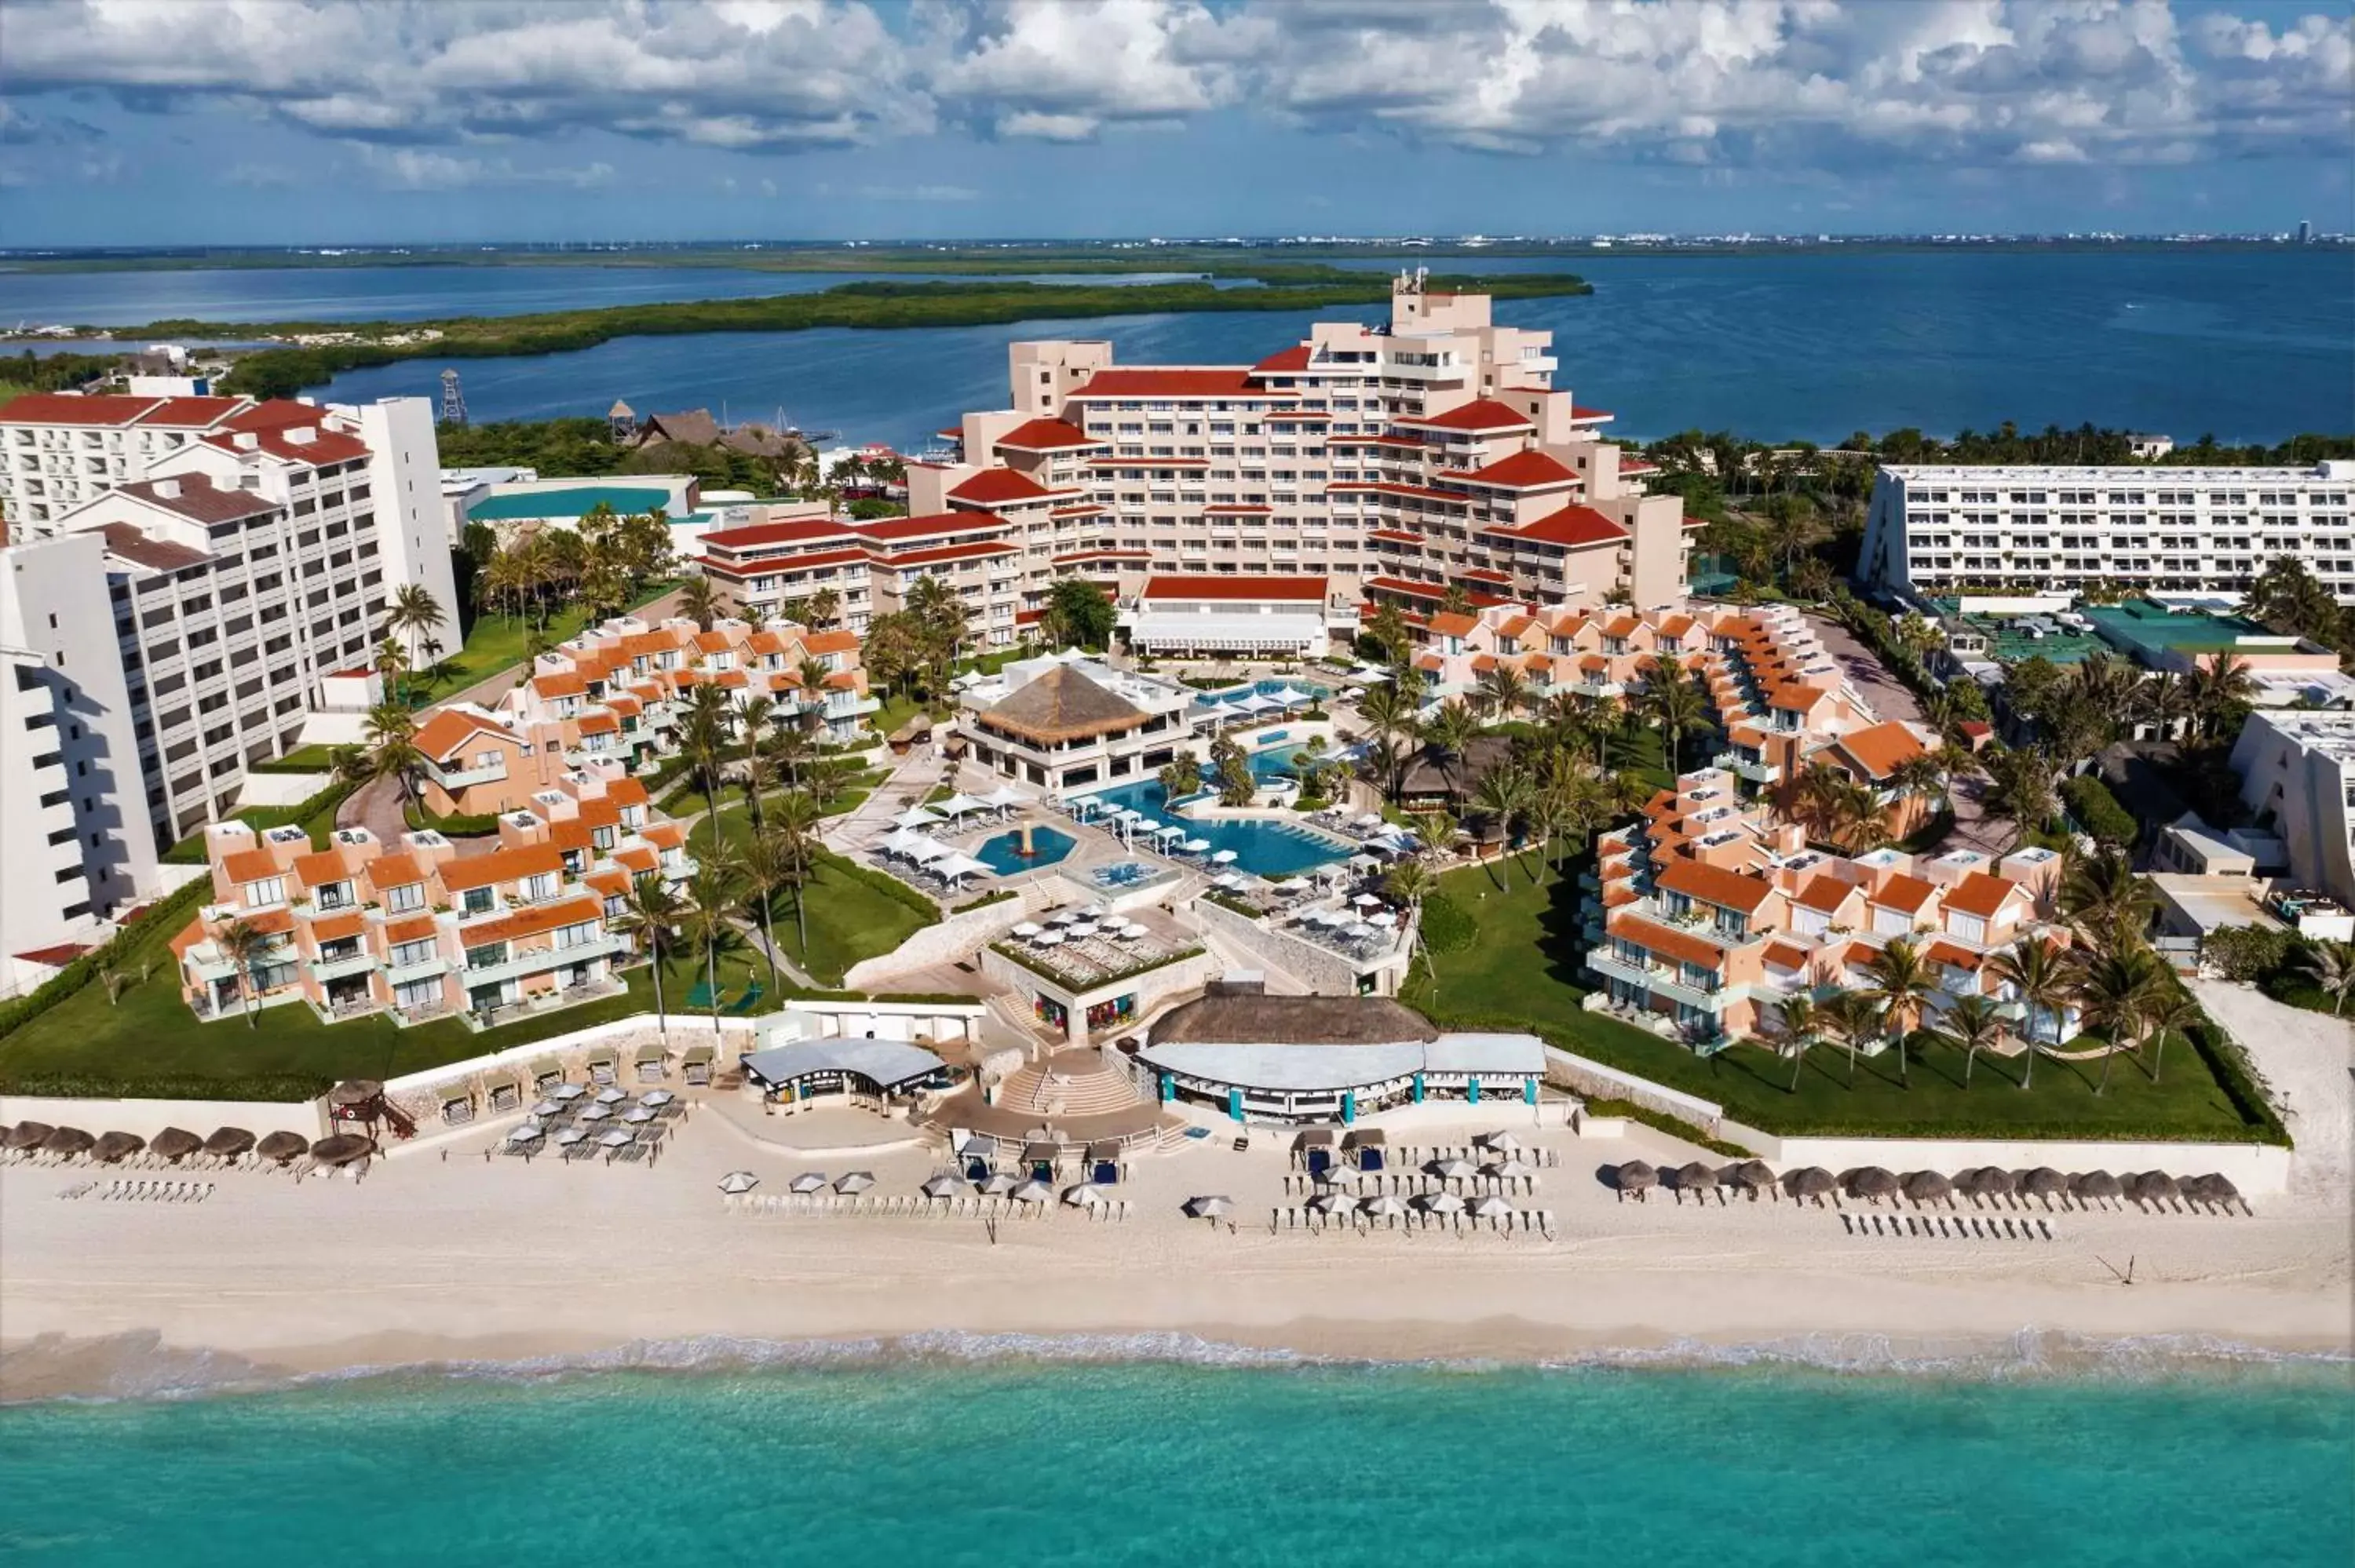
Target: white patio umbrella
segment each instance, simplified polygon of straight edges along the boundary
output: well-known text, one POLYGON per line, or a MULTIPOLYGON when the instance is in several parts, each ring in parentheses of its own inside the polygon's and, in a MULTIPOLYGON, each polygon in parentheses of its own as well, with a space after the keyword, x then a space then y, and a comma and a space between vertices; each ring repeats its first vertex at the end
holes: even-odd
POLYGON ((1034 922, 1023 921, 1011 927, 1011 934, 1018 938, 1032 938, 1039 935, 1043 927, 1034 922))
POLYGON ((1132 923, 1108 928, 1111 936, 1119 940, 1127 941, 1137 939, 1147 934, 1146 927, 1132 923))
POLYGON ((1354 941, 1362 941, 1370 938, 1375 928, 1370 925, 1364 922, 1357 922, 1349 925, 1343 930, 1343 935, 1354 941))
POLYGON ((1501 1196, 1491 1194, 1479 1197, 1471 1206, 1471 1211, 1476 1217, 1497 1217, 1516 1213, 1514 1205, 1501 1196))
POLYGON ((560 1114, 564 1108, 561 1103, 552 1099, 544 1099, 532 1107, 529 1114, 535 1118, 545 1118, 560 1114))
POLYGON ((1050 948, 1061 946, 1066 939, 1066 932, 1062 930, 1049 929, 1042 932, 1033 939, 1035 947, 1050 948))
POLYGON ((975 811, 989 809, 989 800, 959 791, 945 800, 937 803, 932 809, 952 817, 959 817, 975 811))
POLYGON ((1310 1201, 1312 1206, 1328 1213, 1351 1211, 1358 1205, 1354 1194, 1337 1190, 1328 1190, 1315 1196, 1310 1201))
POLYGON ((914 829, 900 829, 879 841, 879 848, 889 854, 904 857, 912 847, 932 842, 928 836, 914 829))
POLYGON ((1140 817, 1133 825, 1137 833, 1150 836, 1159 835, 1165 829, 1165 825, 1156 819, 1149 817, 1140 817))
POLYGON ((1476 1170, 1469 1161, 1460 1159, 1449 1159, 1438 1162, 1433 1169, 1433 1174, 1444 1180, 1452 1181, 1467 1179, 1476 1174, 1476 1170))
POLYGON ((1106 1201, 1107 1195, 1095 1186, 1082 1183, 1068 1188, 1062 1194, 1062 1202, 1074 1207, 1092 1207, 1106 1201))
POLYGON ((1240 858, 1236 851, 1223 849, 1216 852, 1211 857, 1214 863, 1222 864, 1231 864, 1240 858))
POLYGON ((1068 928, 1068 934, 1073 939, 1080 939, 1094 936, 1098 932, 1099 927, 1095 922, 1083 920, 1075 923, 1068 928))
POLYGON ((559 1102, 570 1102, 583 1097, 588 1091, 584 1086, 564 1082, 549 1090, 549 1097, 559 1102))
POLYGON ((1182 825, 1175 824, 1160 824, 1154 831, 1154 836, 1165 839, 1184 837, 1186 831, 1182 825))
POLYGON ((622 1118, 626 1124, 640 1125, 655 1121, 657 1113, 653 1109, 641 1106, 631 1109, 623 1114, 622 1118))
POLYGON ((1031 798, 1009 786, 1001 786, 984 798, 988 806, 1003 810, 1030 803, 1031 798))
POLYGON ((670 1105, 677 1097, 673 1091, 658 1089, 643 1096, 641 1102, 645 1107, 658 1108, 670 1105))
POLYGON ((616 1105, 628 1098, 626 1092, 615 1087, 608 1087, 599 1092, 595 1097, 598 1104, 609 1107, 616 1105))
POLYGON ((961 1195, 967 1190, 964 1182, 954 1177, 943 1174, 934 1176, 923 1183, 922 1190, 927 1198, 943 1200, 961 1195))
POLYGON ((1520 1140, 1509 1131, 1501 1130, 1485 1136, 1478 1140, 1483 1146, 1491 1150, 1509 1154, 1518 1150, 1521 1146, 1520 1140))
POLYGON ((1385 819, 1378 812, 1368 812, 1361 815, 1358 820, 1359 825, 1366 827, 1378 827, 1385 825, 1385 819))
POLYGON ((1357 906, 1362 908, 1380 907, 1383 901, 1377 895, 1368 893, 1362 893, 1354 896, 1351 901, 1357 906))
POLYGON ((921 864, 927 864, 948 858, 956 853, 947 846, 929 838, 924 838, 919 842, 911 844, 905 852, 905 857, 921 864))
POLYGON ((1015 1202, 1032 1204, 1048 1202, 1054 1196, 1053 1190, 1044 1182, 1033 1180, 1014 1187, 1009 1195, 1015 1202))
POLYGON ((1535 1168, 1516 1159, 1508 1159, 1490 1166, 1491 1174, 1507 1181, 1522 1181, 1533 1178, 1536 1173, 1535 1168))
POLYGON ((1387 928, 1395 927, 1399 922, 1399 917, 1395 912, 1385 910, 1369 916, 1368 922, 1370 926, 1387 928))
POLYGON ((1269 696, 1254 692, 1233 705, 1243 712, 1254 714, 1266 712, 1282 707, 1283 704, 1269 696))
POLYGON ((933 863, 932 868, 936 874, 954 880, 975 874, 992 874, 992 868, 977 859, 963 853, 953 853, 933 863))
POLYGON ((561 1130, 553 1136, 552 1141, 560 1146, 570 1147, 586 1139, 589 1135, 585 1129, 575 1128, 561 1130))
POLYGON ((1075 922, 1082 917, 1079 911, 1066 909, 1057 911, 1050 916, 1050 923, 1055 926, 1067 927, 1075 922))
POLYGON ((1286 684, 1272 694, 1272 700, 1280 705, 1288 707, 1311 703, 1316 700, 1312 694, 1286 684))
POLYGON ((893 819, 895 825, 902 829, 912 830, 937 824, 944 820, 941 815, 921 804, 911 806, 893 819))
POLYGON ((1018 1183, 1016 1178, 1005 1172, 994 1172, 980 1182, 980 1191, 986 1194, 995 1196, 1003 1195, 1011 1192, 1018 1183))
POLYGON ((595 1122, 608 1118, 613 1114, 609 1105, 592 1103, 580 1113, 580 1118, 584 1121, 595 1122))
POLYGON ((602 1135, 597 1140, 601 1146, 610 1149, 616 1149, 626 1146, 634 1141, 634 1135, 627 1130, 615 1128, 602 1135))
POLYGON ((1465 1206, 1463 1200, 1452 1192, 1442 1192, 1424 1195, 1421 1200, 1427 1212, 1442 1213, 1461 1213, 1465 1206))
POLYGON ((1209 851, 1211 846, 1208 841, 1199 838, 1188 838, 1180 846, 1182 853, 1192 854, 1199 854, 1209 851))
POLYGON ((751 1171, 736 1171, 724 1175, 719 1185, 721 1192, 732 1195, 739 1195, 749 1191, 759 1184, 759 1177, 751 1171))
POLYGON ((544 1136, 545 1128, 536 1122, 527 1122, 511 1130, 506 1140, 511 1144, 521 1145, 536 1141, 544 1136))
POLYGON ((805 1194, 816 1192, 828 1184, 828 1180, 824 1173, 815 1171, 805 1171, 793 1179, 789 1190, 794 1193, 805 1194))
POLYGON ((1214 1220, 1232 1211, 1234 1205, 1232 1198, 1220 1194, 1212 1194, 1191 1197, 1183 1206, 1186 1213, 1194 1217, 1214 1220))
POLYGON ((860 1171, 847 1173, 833 1183, 834 1188, 838 1193, 854 1194, 876 1185, 876 1179, 871 1172, 860 1171))

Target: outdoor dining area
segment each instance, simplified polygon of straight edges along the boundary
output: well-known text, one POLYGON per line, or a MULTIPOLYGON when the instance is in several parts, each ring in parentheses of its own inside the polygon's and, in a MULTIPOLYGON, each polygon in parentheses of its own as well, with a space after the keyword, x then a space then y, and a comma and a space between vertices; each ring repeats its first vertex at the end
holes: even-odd
POLYGON ((1178 957, 1199 944, 1137 917, 1116 914, 1102 904, 1060 909, 1011 927, 999 949, 1033 968, 1041 968, 1081 989, 1178 957))
POLYGON ((614 1085, 598 1088, 566 1081, 548 1087, 542 1099, 529 1107, 525 1119, 483 1152, 486 1162, 496 1152, 529 1162, 547 1155, 566 1165, 601 1160, 605 1163, 656 1164, 664 1143, 689 1113, 689 1103, 669 1090, 659 1088, 634 1095, 614 1085))
POLYGON ((1295 937, 1362 961, 1391 951, 1403 937, 1408 916, 1370 891, 1359 891, 1330 904, 1306 905, 1279 916, 1281 927, 1295 937))

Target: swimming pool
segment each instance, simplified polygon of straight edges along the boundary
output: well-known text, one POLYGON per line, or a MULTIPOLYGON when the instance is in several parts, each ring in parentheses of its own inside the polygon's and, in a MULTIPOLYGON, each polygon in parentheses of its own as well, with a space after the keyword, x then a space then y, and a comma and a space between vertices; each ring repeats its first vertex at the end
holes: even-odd
POLYGON ((1071 835, 1050 826, 1034 825, 1030 831, 1033 853, 1026 856, 1021 852, 1021 837, 1019 829, 992 837, 975 847, 971 853, 995 874, 1002 876, 1053 865, 1067 857, 1077 842, 1071 835))
POLYGON ((1330 689, 1309 682, 1264 679, 1252 683, 1227 688, 1212 693, 1204 693, 1197 697, 1198 703, 1213 706, 1239 703, 1254 694, 1273 697, 1289 688, 1295 694, 1305 694, 1320 705, 1331 696, 1330 689))
MULTIPOLYGON (((1170 816, 1167 798, 1157 780, 1150 779, 1092 794, 1107 810, 1125 808, 1185 827, 1189 837, 1209 842, 1206 857, 1225 850, 1234 853, 1233 865, 1245 872, 1269 879, 1287 876, 1347 857, 1354 847, 1343 842, 1282 820, 1197 820, 1170 816)), ((1292 748, 1283 748, 1282 755, 1287 758, 1292 748)), ((1260 776, 1255 755, 1254 776, 1260 776)))

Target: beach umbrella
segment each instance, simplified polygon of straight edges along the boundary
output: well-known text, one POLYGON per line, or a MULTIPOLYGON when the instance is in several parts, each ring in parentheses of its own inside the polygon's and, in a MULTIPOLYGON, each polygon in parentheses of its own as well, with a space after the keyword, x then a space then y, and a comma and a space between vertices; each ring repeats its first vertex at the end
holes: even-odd
POLYGON ((647 1107, 660 1108, 673 1103, 677 1097, 672 1091, 658 1089, 643 1097, 641 1103, 647 1107))
POLYGON ((549 1097, 558 1101, 568 1103, 580 1098, 589 1093, 584 1086, 569 1082, 557 1085, 548 1091, 549 1097))
POLYGON ((1234 1206, 1232 1199, 1223 1194, 1192 1196, 1182 1207, 1189 1216, 1213 1221, 1229 1213, 1234 1206))
POLYGON ((1718 1190, 1719 1182, 1716 1170, 1701 1161, 1693 1161, 1676 1169, 1674 1172, 1674 1184, 1680 1203, 1682 1194, 1689 1190, 1698 1196, 1718 1190))
POLYGON ((1958 1176, 1955 1181, 1955 1188, 1977 1202, 1994 1200, 2010 1194, 2014 1187, 2014 1180, 2010 1173, 1998 1167, 1988 1166, 1972 1170, 1958 1176))
POLYGON ((985 798, 986 803, 994 808, 1002 810, 1029 803, 1031 798, 1009 786, 1002 785, 985 798))
POLYGON ((1381 906, 1382 901, 1380 897, 1369 893, 1362 893, 1353 896, 1350 902, 1360 908, 1370 908, 1381 906))
POLYGON ((1364 1200, 1361 1206, 1367 1213, 1379 1217, 1395 1217, 1407 1212, 1407 1205, 1396 1196, 1385 1193, 1369 1197, 1364 1200))
POLYGON ((616 1150, 628 1145, 634 1141, 634 1135, 625 1129, 615 1128, 603 1133, 597 1140, 600 1145, 609 1150, 616 1150))
POLYGON ((1895 1197, 1902 1189, 1895 1174, 1883 1168, 1874 1166, 1858 1169, 1846 1173, 1845 1180, 1849 1194, 1877 1203, 1883 1197, 1895 1197))
POLYGON ((118 1163, 145 1147, 145 1139, 138 1135, 111 1130, 97 1138, 92 1150, 93 1157, 102 1163, 118 1163))
POLYGON ((1530 1180, 1536 1176, 1536 1168, 1516 1159, 1509 1159, 1493 1163, 1488 1167, 1490 1174, 1508 1181, 1530 1180))
POLYGON ((1069 1205, 1078 1207, 1092 1207, 1107 1201, 1107 1195, 1095 1186, 1082 1183, 1066 1189, 1062 1195, 1062 1202, 1069 1205))
POLYGON ((594 1097, 597 1104, 609 1107, 618 1105, 628 1097, 626 1093, 620 1088, 609 1086, 597 1094, 594 1097))
POLYGON ((911 805, 892 820, 897 828, 911 831, 937 824, 944 820, 942 816, 922 805, 911 805))
POLYGON ((265 1135, 255 1147, 255 1151, 261 1158, 284 1163, 307 1150, 311 1142, 300 1134, 281 1130, 265 1135))
POLYGON ((1327 1213, 1350 1211, 1356 1207, 1357 1201, 1354 1195, 1336 1190, 1330 1190, 1317 1194, 1310 1200, 1311 1205, 1327 1213))
POLYGON ((856 1171, 847 1173, 833 1183, 836 1192, 854 1195, 876 1185, 876 1179, 871 1172, 864 1171, 856 1171))
POLYGON ((1510 1214, 1516 1212, 1514 1205, 1502 1196, 1488 1194, 1475 1200, 1471 1206, 1471 1213, 1477 1218, 1494 1218, 1510 1214))
POLYGON ((622 1119, 627 1124, 641 1125, 654 1121, 658 1114, 655 1110, 641 1106, 631 1109, 623 1114, 622 1119))
POLYGON ((218 1128, 205 1140, 202 1152, 210 1158, 236 1158, 255 1148, 255 1135, 241 1128, 223 1127, 218 1128))
POLYGON ((2021 1195, 2037 1197, 2050 1209, 2051 1198, 2066 1194, 2069 1181, 2059 1171, 2049 1167, 2038 1167, 2026 1171, 2016 1178, 2016 1189, 2021 1195))
POLYGON ((1083 939, 1097 934, 1099 927, 1097 922, 1082 920, 1074 924, 1067 928, 1069 937, 1072 939, 1083 939))
POLYGON ((1001 1196, 1010 1192, 1018 1183, 1018 1179, 1007 1172, 993 1172, 983 1180, 979 1190, 986 1195, 1001 1196))
POLYGON ((1795 1202, 1812 1199, 1820 1206, 1826 1197, 1835 1195, 1837 1184, 1832 1173, 1823 1168, 1809 1166, 1788 1172, 1785 1178, 1785 1184, 1795 1202))
POLYGON ((938 802, 934 809, 953 818, 990 808, 990 801, 960 791, 943 801, 938 802))
POLYGON ((1026 920, 1016 924, 1011 928, 1011 934, 1018 938, 1033 938, 1040 934, 1043 928, 1037 923, 1026 920))
POLYGON ((1211 846, 1208 841, 1198 837, 1187 839, 1179 847, 1182 853, 1192 854, 1200 854, 1209 851, 1211 846))
POLYGON ((553 1135, 552 1141, 560 1147, 570 1148, 584 1142, 590 1135, 586 1128, 570 1128, 561 1130, 553 1135))
POLYGON ((814 1192, 827 1186, 829 1181, 823 1172, 805 1171, 792 1180, 789 1190, 795 1194, 805 1194, 814 1192))
POLYGON ((961 1195, 966 1191, 966 1184, 957 1178, 942 1173, 930 1179, 922 1184, 922 1191, 927 1198, 943 1200, 961 1195))
POLYGON ((9 1150, 21 1151, 40 1148, 54 1128, 48 1124, 28 1119, 11 1129, 5 1141, 5 1146, 9 1150))
POLYGON ((1315 1181, 1329 1185, 1338 1185, 1355 1181, 1360 1173, 1355 1167, 1336 1161, 1315 1174, 1315 1181))
POLYGON ((1053 1191, 1047 1183, 1034 1180, 1022 1183, 1012 1190, 1009 1195, 1016 1202, 1029 1204, 1046 1203, 1054 1196, 1053 1191))
POLYGON ((1432 1173, 1444 1180, 1452 1181, 1468 1179, 1476 1173, 1476 1168, 1467 1160, 1461 1159, 1448 1159, 1434 1162, 1430 1168, 1432 1173))
POLYGON ((1384 910, 1369 916, 1368 924, 1373 927, 1389 928, 1395 927, 1399 922, 1399 917, 1393 911, 1384 910))
POLYGON ((601 1103, 592 1103, 580 1112, 580 1120, 592 1122, 607 1119, 613 1114, 610 1106, 601 1103))
POLYGON ((1614 1188, 1621 1197, 1633 1193, 1642 1200, 1645 1193, 1657 1183, 1658 1174, 1655 1168, 1644 1160, 1636 1160, 1623 1163, 1614 1171, 1614 1188))
POLYGON ((1043 948, 1050 948, 1061 945, 1066 939, 1066 931, 1050 929, 1042 932, 1033 939, 1034 945, 1043 948))
POLYGON ((1773 1170, 1762 1160, 1753 1160, 1727 1166, 1720 1174, 1723 1183, 1746 1189, 1753 1202, 1761 1191, 1772 1192, 1776 1190, 1776 1180, 1773 1170))
POLYGON ((2193 1179, 2198 1184, 2200 1197, 2204 1201, 2228 1210, 2232 1203, 2238 1202, 2245 1212, 2253 1212, 2233 1183, 2221 1173, 2211 1173, 2193 1179))
POLYGON ((538 1102, 531 1107, 530 1115, 543 1119, 562 1114, 565 1108, 564 1104, 553 1098, 549 1098, 538 1102))
POLYGON ((744 1170, 729 1172, 723 1177, 719 1184, 720 1192, 731 1195, 740 1195, 750 1191, 759 1184, 759 1176, 744 1170))
POLYGON ((89 1152, 95 1147, 96 1139, 84 1130, 68 1126, 59 1126, 52 1128, 41 1145, 42 1151, 49 1154, 66 1156, 80 1156, 89 1152))
POLYGON ((1137 832, 1147 835, 1157 835, 1164 832, 1166 826, 1156 819, 1142 817, 1135 823, 1135 828, 1137 832))
POLYGON ((1222 864, 1231 864, 1237 861, 1239 857, 1236 851, 1221 849, 1210 856, 1214 863, 1222 864))
POLYGON ((1420 1200, 1426 1212, 1440 1213, 1461 1213, 1465 1207, 1464 1200, 1452 1192, 1441 1192, 1423 1195, 1420 1200))
POLYGON ((2123 1195, 2123 1187, 2117 1178, 2105 1171, 2096 1170, 2072 1177, 2069 1182, 2069 1192, 2081 1202, 2117 1199, 2123 1195))
POLYGON ((1947 1177, 1936 1171, 1924 1170, 1907 1173, 1902 1179, 1902 1191, 1917 1207, 1943 1201, 1952 1208, 1954 1188, 1947 1177))
POLYGON ((315 1163, 331 1168, 337 1168, 364 1160, 377 1152, 377 1145, 372 1139, 355 1133, 341 1133, 324 1138, 311 1144, 309 1151, 315 1163))
POLYGON ((540 1139, 545 1134, 545 1128, 538 1122, 527 1121, 511 1130, 507 1136, 506 1142, 515 1145, 525 1145, 540 1139))
POLYGON ((175 1163, 200 1150, 204 1141, 192 1132, 176 1127, 167 1127, 150 1140, 149 1150, 165 1160, 175 1163))
POLYGON ((2126 1187, 2127 1193, 2139 1206, 2178 1201, 2182 1195, 2180 1185, 2174 1178, 2163 1172, 2151 1171, 2132 1177, 2126 1187))

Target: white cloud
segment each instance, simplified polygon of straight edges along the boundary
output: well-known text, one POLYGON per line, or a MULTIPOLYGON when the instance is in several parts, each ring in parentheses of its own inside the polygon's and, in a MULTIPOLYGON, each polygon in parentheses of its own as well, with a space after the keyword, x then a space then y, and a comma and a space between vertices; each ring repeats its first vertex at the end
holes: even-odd
POLYGON ((858 194, 864 199, 874 201, 942 203, 971 202, 980 199, 982 192, 969 187, 941 184, 926 184, 911 186, 872 185, 860 187, 858 194))
POLYGON ((1217 7, 1193 0, 7 0, 9 89, 18 99, 97 89, 139 109, 168 110, 192 99, 243 104, 336 141, 446 151, 450 169, 476 164, 484 143, 603 130, 676 145, 781 154, 960 129, 1006 138, 1084 142, 1111 126, 1176 122, 1226 110, 1335 130, 1519 154, 1574 147, 1685 164, 1836 165, 1860 161, 2134 163, 2344 149, 2355 130, 2355 26, 2342 10, 2281 25, 2211 12, 2183 17, 2165 0, 1246 0, 1217 7))
POLYGON ((429 148, 365 144, 359 149, 362 164, 386 187, 407 190, 462 189, 489 186, 552 185, 583 190, 598 188, 611 182, 615 170, 602 161, 576 167, 518 167, 507 158, 457 154, 429 148))

